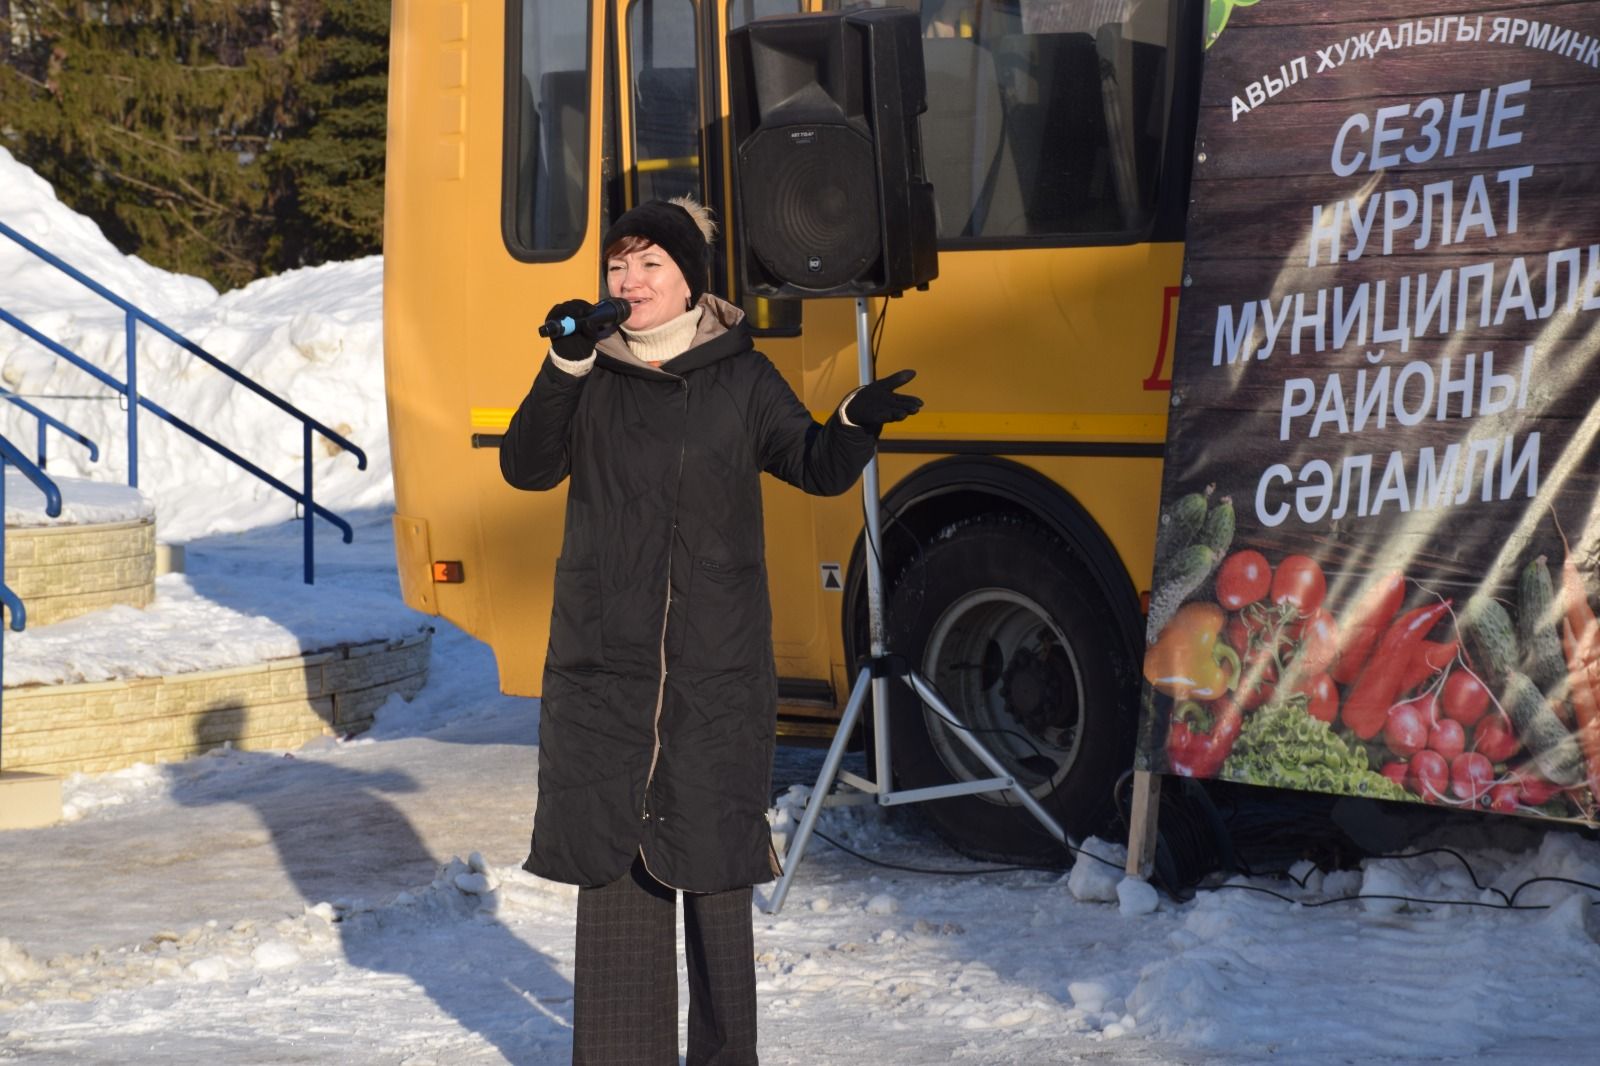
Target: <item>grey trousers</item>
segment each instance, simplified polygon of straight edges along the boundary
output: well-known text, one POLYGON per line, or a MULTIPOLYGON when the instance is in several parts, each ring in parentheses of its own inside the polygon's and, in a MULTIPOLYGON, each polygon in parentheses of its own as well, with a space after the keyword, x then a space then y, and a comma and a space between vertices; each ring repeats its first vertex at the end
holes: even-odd
MULTIPOLYGON (((655 881, 637 858, 630 873, 608 886, 580 889, 578 898, 574 1000, 573 1066, 677 1066, 676 891, 655 881)), ((690 996, 686 1066, 756 1066, 756 996, 750 887, 715 893, 684 893, 685 952, 690 996)))

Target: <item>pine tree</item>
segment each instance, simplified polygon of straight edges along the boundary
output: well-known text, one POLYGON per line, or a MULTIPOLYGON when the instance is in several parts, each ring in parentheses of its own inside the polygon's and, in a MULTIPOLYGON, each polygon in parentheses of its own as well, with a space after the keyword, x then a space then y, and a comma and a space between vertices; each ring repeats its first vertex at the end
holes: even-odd
POLYGON ((236 286, 272 270, 376 251, 381 241, 388 3, 381 0, 2 0, 0 36, 13 46, 0 64, 0 142, 50 182, 65 203, 96 221, 118 247, 168 269, 204 276, 222 287, 236 286))
POLYGON ((278 269, 381 251, 387 110, 387 70, 390 3, 386 0, 344 0, 324 6, 311 34, 302 42, 308 79, 297 86, 297 121, 274 147, 269 163, 275 200, 284 222, 275 235, 268 259, 278 269))

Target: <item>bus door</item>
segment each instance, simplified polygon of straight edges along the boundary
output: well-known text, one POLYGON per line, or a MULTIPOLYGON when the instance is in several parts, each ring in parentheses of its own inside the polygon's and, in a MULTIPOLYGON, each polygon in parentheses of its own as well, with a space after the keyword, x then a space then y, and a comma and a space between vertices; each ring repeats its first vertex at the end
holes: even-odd
MULTIPOLYGON (((726 138, 725 40, 727 30, 755 17, 801 10, 799 0, 631 0, 618 6, 618 89, 613 151, 619 177, 611 193, 615 212, 648 200, 690 195, 713 208, 720 230, 711 291, 738 303, 737 280, 729 274, 732 202, 726 138)), ((833 574, 834 589, 823 588, 829 575, 819 571, 811 541, 813 518, 810 498, 773 478, 762 479, 767 541, 787 548, 766 556, 773 601, 784 605, 773 617, 773 640, 783 702, 813 702, 831 714, 834 703, 829 677, 830 650, 820 611, 827 602, 837 613, 843 575, 833 574)), ((752 301, 744 304, 760 350, 771 359, 800 396, 806 396, 799 338, 800 308, 752 301)))

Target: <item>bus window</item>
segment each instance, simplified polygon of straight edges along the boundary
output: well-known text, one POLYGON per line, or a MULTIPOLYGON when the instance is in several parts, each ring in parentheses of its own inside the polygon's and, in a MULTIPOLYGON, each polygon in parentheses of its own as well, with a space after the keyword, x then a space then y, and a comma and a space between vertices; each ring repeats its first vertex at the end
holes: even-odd
POLYGON ((700 176, 700 137, 701 127, 695 35, 696 17, 693 0, 637 0, 628 7, 630 102, 633 113, 631 136, 633 154, 632 203, 685 196, 703 199, 700 176))
POLYGON ((920 11, 922 17, 928 110, 921 118, 925 168, 939 207, 941 242, 1046 239, 1135 239, 1154 217, 1167 113, 1166 90, 1170 0, 922 0, 907 0, 897 5, 920 11))
POLYGON ((505 200, 505 240, 510 251, 519 259, 561 258, 573 253, 581 242, 586 222, 586 190, 589 125, 589 6, 564 0, 514 0, 508 6, 508 53, 505 200))
POLYGON ((757 18, 782 14, 795 14, 803 11, 803 3, 799 0, 730 0, 727 6, 727 23, 729 29, 735 29, 757 18))

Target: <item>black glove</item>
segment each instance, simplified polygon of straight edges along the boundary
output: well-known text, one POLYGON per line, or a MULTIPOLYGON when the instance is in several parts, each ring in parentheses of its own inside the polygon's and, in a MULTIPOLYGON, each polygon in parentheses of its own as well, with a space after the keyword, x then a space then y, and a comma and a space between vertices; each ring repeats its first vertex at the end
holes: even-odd
POLYGON ((570 317, 577 323, 577 330, 571 334, 550 339, 551 347, 557 356, 570 361, 581 361, 590 357, 593 353, 597 339, 586 324, 585 319, 594 309, 594 304, 579 298, 555 304, 546 315, 546 321, 570 317))
POLYGON ((896 372, 887 378, 873 381, 857 390, 847 401, 844 413, 851 423, 871 431, 877 431, 885 423, 902 420, 920 410, 923 402, 919 397, 898 393, 894 390, 909 382, 916 375, 914 370, 907 369, 896 372))

